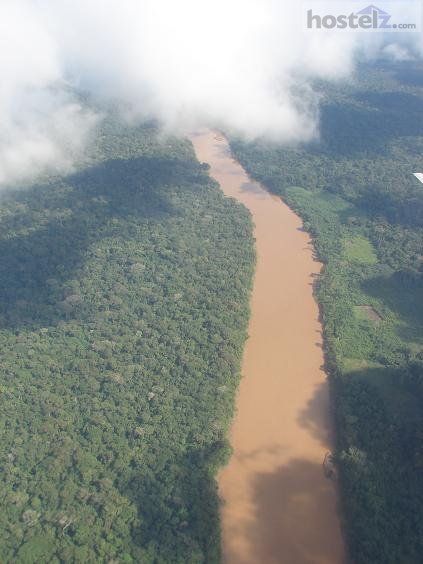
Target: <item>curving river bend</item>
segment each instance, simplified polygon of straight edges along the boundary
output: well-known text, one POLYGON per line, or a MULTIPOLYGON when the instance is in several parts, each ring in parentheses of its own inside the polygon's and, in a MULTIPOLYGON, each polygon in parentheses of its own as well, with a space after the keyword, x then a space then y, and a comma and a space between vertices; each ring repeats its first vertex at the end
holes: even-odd
POLYGON ((324 474, 322 464, 331 443, 331 427, 328 386, 322 368, 323 360, 321 326, 318 320, 318 308, 313 297, 313 279, 320 271, 321 265, 314 260, 310 238, 302 229, 302 221, 279 198, 271 195, 259 184, 250 179, 240 164, 231 157, 228 141, 216 133, 208 130, 191 136, 198 159, 210 165, 210 173, 219 183, 226 196, 235 198, 250 210, 254 222, 258 258, 251 304, 252 312, 243 365, 243 375, 237 399, 237 414, 233 424, 230 440, 234 451, 230 462, 219 474, 219 489, 223 503, 221 513, 224 562, 228 564, 339 564, 345 561, 334 484, 324 474))

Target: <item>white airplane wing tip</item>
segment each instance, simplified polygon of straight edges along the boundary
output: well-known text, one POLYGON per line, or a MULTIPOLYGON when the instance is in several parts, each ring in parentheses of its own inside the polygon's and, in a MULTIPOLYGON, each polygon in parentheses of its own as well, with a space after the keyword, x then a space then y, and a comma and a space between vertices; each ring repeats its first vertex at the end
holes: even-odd
POLYGON ((423 183, 423 173, 413 173, 416 178, 421 182, 423 183))

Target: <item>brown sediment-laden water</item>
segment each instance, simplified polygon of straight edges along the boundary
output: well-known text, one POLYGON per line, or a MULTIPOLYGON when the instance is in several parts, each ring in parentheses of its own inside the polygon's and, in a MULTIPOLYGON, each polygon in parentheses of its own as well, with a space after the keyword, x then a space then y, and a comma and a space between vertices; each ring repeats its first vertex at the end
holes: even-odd
POLYGON ((302 228, 302 221, 281 199, 270 194, 259 184, 251 180, 240 164, 232 158, 227 140, 218 134, 208 130, 191 135, 198 160, 210 164, 210 173, 219 183, 225 195, 236 199, 248 208, 253 217, 257 250, 257 265, 251 303, 251 317, 243 364, 243 375, 237 399, 237 412, 230 435, 233 452, 230 462, 219 474, 219 490, 223 502, 221 512, 224 563, 231 564, 338 564, 345 561, 337 504, 336 488, 330 467, 323 462, 331 446, 331 423, 328 386, 322 366, 323 360, 321 329, 318 307, 313 296, 313 280, 320 272, 321 264, 314 260, 310 237, 302 228))

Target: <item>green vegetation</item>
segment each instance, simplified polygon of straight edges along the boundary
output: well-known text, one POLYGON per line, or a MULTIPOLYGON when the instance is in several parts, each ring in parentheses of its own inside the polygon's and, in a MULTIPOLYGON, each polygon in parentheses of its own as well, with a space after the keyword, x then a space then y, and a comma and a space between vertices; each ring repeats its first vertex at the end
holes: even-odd
POLYGON ((345 241, 345 255, 347 260, 355 262, 361 264, 368 264, 372 265, 377 263, 377 257, 375 253, 374 248, 370 241, 362 235, 356 235, 345 241))
POLYGON ((231 144, 234 153, 252 175, 286 200, 303 218, 305 227, 314 237, 316 250, 325 267, 316 289, 324 323, 327 368, 331 377, 333 402, 336 412, 337 445, 336 456, 338 462, 347 541, 352 560, 358 564, 416 564, 422 562, 423 546, 423 213, 423 188, 411 174, 422 169, 423 131, 423 65, 412 62, 395 65, 362 66, 354 82, 343 86, 319 85, 323 98, 320 141, 292 149, 263 142, 247 143, 232 137, 231 144))
POLYGON ((50 178, 38 185, 2 192, 0 210, 0 416, 1 434, 0 451, 2 512, 0 518, 0 561, 6 563, 112 562, 129 563, 214 563, 220 559, 218 508, 215 473, 230 453, 225 434, 232 414, 248 317, 248 302, 254 261, 251 220, 245 209, 225 197, 196 160, 189 142, 158 137, 153 126, 130 129, 111 116, 99 129, 95 152, 78 171, 64 178, 50 178))

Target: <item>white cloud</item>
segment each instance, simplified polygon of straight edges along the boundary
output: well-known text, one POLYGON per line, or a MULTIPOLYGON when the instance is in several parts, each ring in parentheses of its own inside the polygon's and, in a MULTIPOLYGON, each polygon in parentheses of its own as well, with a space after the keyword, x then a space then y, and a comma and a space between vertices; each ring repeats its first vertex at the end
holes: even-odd
POLYGON ((67 170, 81 147, 92 122, 92 116, 71 99, 60 85, 63 74, 62 62, 58 55, 58 43, 56 38, 49 33, 45 22, 38 12, 34 4, 20 0, 3 0, 0 4, 0 120, 0 183, 17 181, 42 172, 51 166, 60 171, 67 170))
POLYGON ((408 48, 397 43, 390 43, 382 49, 382 54, 393 60, 397 62, 409 61, 414 59, 414 56, 410 52, 408 48))
MULTIPOLYGON (((99 95, 118 97, 131 105, 133 116, 159 118, 166 127, 183 131, 199 122, 234 128, 248 137, 266 135, 289 142, 312 138, 317 132, 318 101, 310 87, 311 78, 320 77, 336 80, 348 76, 354 66, 355 55, 360 50, 377 51, 379 38, 369 38, 365 44, 361 35, 352 33, 319 35, 303 32, 301 3, 288 0, 177 0, 0 0, 0 118, 3 122, 0 137, 0 183, 40 172, 46 168, 66 169, 81 149, 93 117, 77 104, 61 86, 67 80, 99 95)), ((394 56, 402 47, 385 48, 394 56)))

